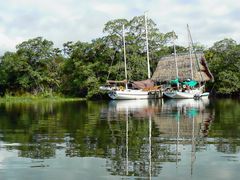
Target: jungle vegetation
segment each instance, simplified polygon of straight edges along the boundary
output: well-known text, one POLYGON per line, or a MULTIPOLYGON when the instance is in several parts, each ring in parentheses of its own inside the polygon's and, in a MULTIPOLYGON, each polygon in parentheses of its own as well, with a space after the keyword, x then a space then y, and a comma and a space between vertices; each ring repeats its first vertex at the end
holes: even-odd
MULTIPOLYGON (((103 97, 102 92, 98 89, 100 85, 105 83, 107 79, 115 79, 120 80, 124 79, 124 66, 122 48, 122 26, 124 23, 126 30, 125 34, 128 65, 128 75, 130 80, 141 80, 147 78, 146 66, 147 66, 146 58, 145 37, 144 16, 137 16, 130 20, 122 19, 117 19, 107 22, 103 30, 104 36, 93 40, 90 42, 83 42, 79 41, 75 42, 70 41, 63 44, 62 48, 55 48, 53 42, 42 37, 38 37, 27 40, 17 45, 15 52, 5 52, 0 58, 0 96, 20 96, 28 94, 33 95, 53 96, 58 95, 74 97, 99 98, 103 97)), ((209 87, 213 87, 217 95, 232 96, 239 96, 240 92, 240 45, 233 39, 227 38, 214 43, 212 47, 206 48, 202 45, 196 44, 195 49, 204 51, 210 70, 213 74, 215 79, 214 83, 209 84, 209 87)), ((178 36, 173 32, 161 33, 157 26, 150 18, 148 22, 149 49, 151 64, 151 72, 155 70, 158 61, 161 57, 172 53, 173 49, 170 43, 173 36, 178 36)), ((177 52, 188 52, 186 47, 177 46, 177 52)))

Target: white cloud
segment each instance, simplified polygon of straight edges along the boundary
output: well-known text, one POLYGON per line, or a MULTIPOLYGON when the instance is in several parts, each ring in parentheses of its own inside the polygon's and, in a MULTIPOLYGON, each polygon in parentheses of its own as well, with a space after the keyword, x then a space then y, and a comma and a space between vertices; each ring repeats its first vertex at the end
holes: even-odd
POLYGON ((109 15, 116 14, 125 14, 126 10, 125 6, 124 6, 120 4, 114 4, 100 3, 96 3, 94 7, 93 8, 98 11, 105 13, 109 15))
POLYGON ((4 51, 14 51, 16 44, 18 44, 22 42, 23 40, 23 38, 17 36, 11 37, 7 36, 3 29, 0 28, 0 54, 4 53, 4 51))
POLYGON ((239 36, 240 23, 237 22, 240 17, 240 3, 236 0, 190 0, 174 0, 172 1, 166 0, 101 0, 15 0, 10 0, 6 1, 1 1, 0 6, 0 54, 5 51, 11 50, 22 40, 26 40, 34 37, 41 36, 54 42, 56 46, 60 47, 64 42, 81 40, 82 41, 89 41, 98 37, 102 36, 102 29, 107 21, 118 18, 125 18, 129 19, 143 14, 147 10, 150 18, 154 20, 161 32, 166 32, 174 30, 178 34, 179 38, 177 43, 183 45, 187 45, 186 23, 190 25, 193 38, 196 41, 206 45, 211 46, 213 42, 220 40, 226 37, 234 38, 238 42, 240 41, 239 36))

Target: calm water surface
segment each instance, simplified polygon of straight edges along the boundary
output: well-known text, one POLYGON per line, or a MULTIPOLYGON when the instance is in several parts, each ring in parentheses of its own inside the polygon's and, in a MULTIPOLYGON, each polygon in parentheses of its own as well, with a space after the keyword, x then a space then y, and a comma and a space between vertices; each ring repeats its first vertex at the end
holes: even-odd
POLYGON ((193 100, 165 101, 161 100, 153 101, 142 100, 134 101, 81 102, 47 103, 0 103, 0 179, 22 179, 26 180, 55 179, 59 180, 72 179, 178 179, 218 179, 239 179, 240 163, 240 100, 193 100))

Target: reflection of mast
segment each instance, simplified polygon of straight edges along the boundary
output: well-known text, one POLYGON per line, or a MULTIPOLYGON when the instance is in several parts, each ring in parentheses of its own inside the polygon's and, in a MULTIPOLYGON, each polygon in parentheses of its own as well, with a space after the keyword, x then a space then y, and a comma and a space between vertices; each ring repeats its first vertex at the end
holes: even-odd
POLYGON ((151 138, 152 124, 152 120, 150 115, 149 118, 149 179, 151 180, 151 138))
POLYGON ((126 175, 128 175, 128 109, 126 109, 126 175))
POLYGON ((192 143, 191 158, 191 176, 193 173, 193 164, 196 158, 195 153, 195 135, 194 137, 195 130, 195 126, 194 128, 195 124, 195 120, 193 116, 192 121, 192 143))
POLYGON ((180 122, 180 117, 179 119, 180 113, 178 109, 177 120, 177 137, 176 150, 176 168, 178 164, 178 152, 179 140, 179 136, 180 122))

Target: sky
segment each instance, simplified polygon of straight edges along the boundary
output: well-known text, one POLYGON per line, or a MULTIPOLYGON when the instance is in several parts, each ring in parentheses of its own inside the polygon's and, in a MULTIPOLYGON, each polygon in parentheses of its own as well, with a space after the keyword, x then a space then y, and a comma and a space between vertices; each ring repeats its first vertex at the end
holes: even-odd
POLYGON ((240 3, 236 0, 0 0, 0 55, 7 51, 15 51, 15 46, 23 41, 40 36, 54 42, 55 46, 61 48, 63 43, 70 41, 84 41, 88 42, 104 35, 103 32, 104 24, 113 19, 124 18, 129 20, 136 16, 142 15, 147 11, 149 17, 156 23, 159 30, 164 33, 174 30, 178 36, 177 44, 185 46, 188 44, 187 35, 186 24, 189 24, 193 41, 204 45, 208 47, 212 46, 214 42, 227 38, 231 38, 240 43, 240 3))

